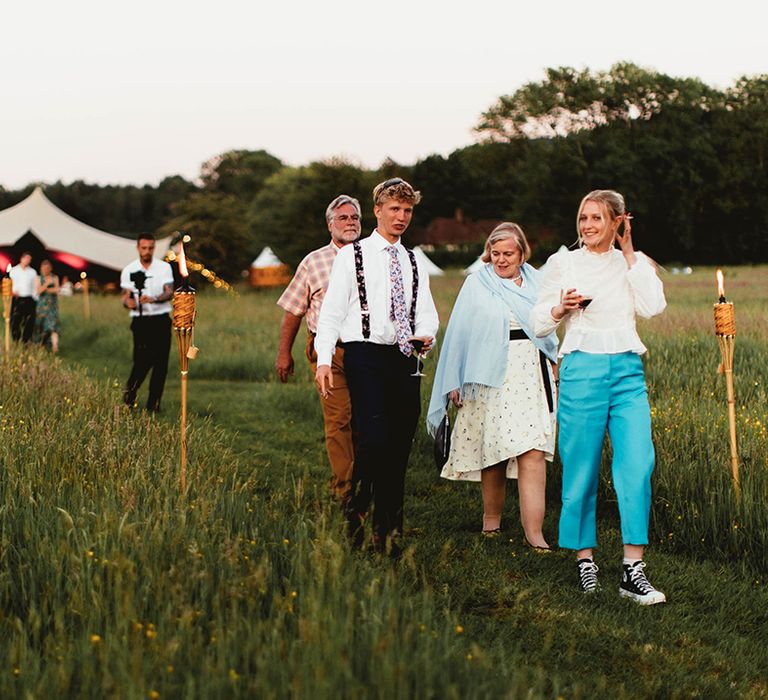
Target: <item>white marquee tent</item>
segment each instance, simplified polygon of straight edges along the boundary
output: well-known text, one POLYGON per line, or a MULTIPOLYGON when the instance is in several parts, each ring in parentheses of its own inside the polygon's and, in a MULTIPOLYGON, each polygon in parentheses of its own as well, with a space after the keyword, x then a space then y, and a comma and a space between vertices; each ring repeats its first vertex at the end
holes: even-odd
MULTIPOLYGON (((53 204, 38 185, 28 197, 21 202, 0 212, 0 247, 12 246, 28 232, 33 233, 48 250, 63 252, 81 258, 85 261, 113 270, 120 270, 137 256, 136 241, 105 232, 85 224, 64 212, 53 204)), ((169 238, 157 242, 157 251, 164 251, 171 242, 169 238)))
POLYGON ((436 265, 425 253, 420 246, 415 246, 413 250, 418 261, 426 268, 429 275, 432 276, 440 276, 444 275, 443 270, 436 265))
POLYGON ((463 270, 463 275, 468 275, 480 269, 484 264, 480 255, 473 263, 463 270))
POLYGON ((251 268, 266 268, 278 266, 283 264, 269 246, 266 246, 251 264, 251 268))
POLYGON ((261 252, 251 264, 249 274, 250 283, 254 287, 274 287, 287 285, 291 278, 291 275, 288 267, 283 263, 280 260, 268 245, 261 252))

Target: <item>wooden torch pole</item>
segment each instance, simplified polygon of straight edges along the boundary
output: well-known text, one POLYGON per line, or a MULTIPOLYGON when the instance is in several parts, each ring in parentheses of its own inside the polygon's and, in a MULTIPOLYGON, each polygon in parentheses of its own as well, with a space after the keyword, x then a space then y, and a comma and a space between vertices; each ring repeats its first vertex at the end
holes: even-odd
POLYGON ((738 501, 741 497, 741 489, 737 446, 735 400, 733 377, 734 355, 736 331, 734 304, 726 300, 725 296, 723 272, 717 269, 717 277, 719 300, 714 306, 715 333, 717 337, 722 359, 721 368, 726 377, 727 401, 731 455, 731 467, 734 490, 738 501))
POLYGON ((9 276, 2 277, 2 287, 3 313, 5 324, 5 352, 7 356, 10 351, 10 320, 12 301, 12 281, 9 276))
POLYGON ((183 497, 186 491, 187 457, 187 408, 188 374, 189 359, 195 355, 191 352, 193 332, 196 314, 195 301, 195 290, 189 284, 187 267, 182 242, 179 257, 179 266, 183 281, 182 285, 175 290, 173 297, 173 324, 179 352, 181 380, 180 433, 180 491, 183 497))
POLYGON ((80 275, 81 279, 81 283, 83 294, 83 308, 84 316, 86 320, 90 320, 89 288, 89 282, 87 278, 87 274, 84 270, 80 275))

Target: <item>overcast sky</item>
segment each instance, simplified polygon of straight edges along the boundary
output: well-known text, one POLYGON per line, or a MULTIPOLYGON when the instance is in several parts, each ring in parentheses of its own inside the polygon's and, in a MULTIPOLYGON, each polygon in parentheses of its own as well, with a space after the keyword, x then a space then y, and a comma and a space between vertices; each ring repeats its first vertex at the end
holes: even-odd
POLYGON ((203 160, 231 148, 265 149, 293 166, 339 154, 371 168, 388 156, 407 165, 431 153, 447 154, 476 140, 471 127, 499 95, 512 93, 526 82, 542 80, 545 67, 568 65, 578 68, 605 69, 617 61, 630 61, 676 76, 695 76, 716 87, 726 87, 742 75, 768 73, 765 33, 768 5, 735 0, 707 9, 709 3, 664 1, 589 3, 556 0, 521 4, 512 0, 477 0, 454 5, 444 0, 412 0, 404 3, 333 0, 310 2, 134 0, 130 2, 46 1, 5 4, 0 15, 0 185, 13 189, 35 181, 155 184, 172 173, 195 179, 203 160))

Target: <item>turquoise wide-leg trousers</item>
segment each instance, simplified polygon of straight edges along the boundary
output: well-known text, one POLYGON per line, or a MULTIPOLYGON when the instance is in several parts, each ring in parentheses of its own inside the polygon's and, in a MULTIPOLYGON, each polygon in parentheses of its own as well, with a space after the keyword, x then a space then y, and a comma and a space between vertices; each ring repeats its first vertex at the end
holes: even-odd
POLYGON ((559 450, 563 468, 562 505, 559 532, 559 546, 575 550, 587 549, 596 546, 596 516, 595 511, 602 447, 607 429, 613 451, 612 470, 613 483, 617 496, 624 544, 643 545, 648 544, 648 537, 651 490, 650 480, 655 460, 651 434, 651 418, 641 358, 636 353, 600 354, 573 352, 564 357, 560 372, 560 390, 558 406, 559 450))

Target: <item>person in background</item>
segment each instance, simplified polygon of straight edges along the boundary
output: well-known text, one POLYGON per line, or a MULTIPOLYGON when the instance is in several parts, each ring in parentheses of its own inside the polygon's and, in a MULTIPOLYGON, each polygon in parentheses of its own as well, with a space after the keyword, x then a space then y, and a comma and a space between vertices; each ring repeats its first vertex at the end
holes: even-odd
POLYGON ((322 396, 328 396, 335 391, 332 360, 338 340, 344 343, 344 367, 352 404, 353 424, 356 436, 351 496, 347 508, 349 531, 355 546, 362 545, 364 521, 370 504, 374 501, 373 524, 374 547, 396 558, 400 552, 399 537, 402 533, 405 474, 420 410, 420 377, 415 375, 417 346, 423 352, 431 349, 438 327, 438 315, 430 292, 428 272, 417 261, 414 254, 402 245, 401 240, 411 221, 414 207, 422 196, 401 178, 392 178, 374 187, 373 200, 377 227, 369 237, 344 248, 337 255, 318 322, 315 346, 318 354, 316 381, 322 396))
MULTIPOLYGON (((300 263, 293 278, 277 302, 285 311, 281 325, 278 350, 275 367, 281 382, 286 383, 294 371, 292 348, 303 318, 306 319, 307 332, 306 355, 314 375, 317 369, 317 354, 314 344, 320 310, 328 284, 334 260, 341 249, 359 238, 361 230, 361 208, 357 199, 342 194, 330 202, 324 214, 331 239, 328 244, 309 253, 300 263)), ((319 397, 323 411, 326 448, 332 472, 331 489, 334 496, 344 502, 349 495, 354 457, 351 420, 351 403, 344 373, 344 348, 337 342, 332 359, 331 368, 335 391, 319 397)))
POLYGON ((35 324, 35 341, 45 345, 50 344, 53 353, 58 353, 59 345, 60 321, 58 303, 58 296, 60 289, 58 276, 54 274, 51 262, 47 259, 40 262, 40 275, 36 279, 36 294, 37 298, 35 324))
POLYGON ((626 211, 623 196, 612 190, 594 190, 584 197, 577 212, 578 249, 555 254, 548 262, 532 319, 537 335, 549 335, 563 322, 566 328, 560 349, 559 448, 563 468, 562 505, 559 533, 559 546, 575 550, 580 589, 591 593, 599 588, 593 550, 597 543, 595 510, 602 450, 607 429, 612 447, 612 478, 619 506, 624 555, 619 594, 646 606, 666 602, 666 595, 652 586, 645 573, 644 548, 648 541, 652 473, 655 461, 650 411, 641 356, 646 350, 636 331, 636 315, 647 319, 662 312, 666 306, 663 288, 653 263, 642 253, 635 251, 631 231, 631 217, 626 211))
POLYGON ((69 297, 73 296, 73 288, 71 282, 67 276, 63 276, 61 282, 59 293, 60 296, 64 296, 69 297))
POLYGON ((13 267, 9 274, 13 284, 13 294, 10 323, 11 329, 11 337, 16 341, 28 342, 32 339, 34 330, 36 305, 35 296, 37 273, 31 266, 32 257, 30 252, 25 251, 21 253, 19 264, 13 267))
POLYGON ((140 234, 137 240, 138 259, 126 266, 121 273, 122 303, 130 312, 133 341, 133 365, 124 393, 124 403, 131 407, 135 406, 138 391, 147 374, 152 371, 146 408, 153 413, 159 411, 166 378, 171 340, 171 300, 173 292, 173 274, 169 263, 154 258, 155 240, 151 233, 140 234))
POLYGON ((550 551, 542 530, 545 513, 546 479, 546 461, 552 462, 555 448, 555 407, 553 367, 557 357, 557 337, 553 332, 543 338, 536 337, 530 324, 530 314, 537 297, 541 274, 526 261, 530 256, 530 247, 521 228, 517 224, 506 222, 496 227, 488 237, 482 259, 485 265, 467 278, 456 300, 441 348, 427 419, 428 431, 434 435, 445 413, 448 400, 459 409, 452 434, 450 454, 440 476, 448 480, 480 481, 484 508, 482 532, 487 536, 500 533, 507 478, 516 478, 518 482, 520 516, 524 532, 524 543, 539 551, 550 551))

